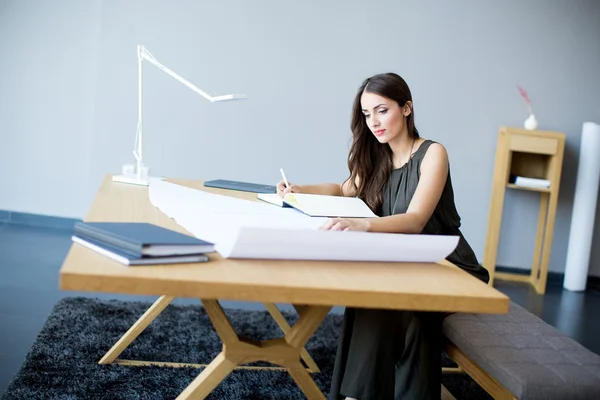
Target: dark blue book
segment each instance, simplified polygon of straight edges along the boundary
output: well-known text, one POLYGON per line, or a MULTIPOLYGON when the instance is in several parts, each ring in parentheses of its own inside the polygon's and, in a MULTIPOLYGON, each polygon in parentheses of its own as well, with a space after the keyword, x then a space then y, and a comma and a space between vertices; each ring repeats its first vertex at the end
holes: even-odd
POLYGON ((219 188, 224 189, 258 193, 277 193, 277 186, 238 181, 219 179, 213 180, 204 182, 205 187, 219 188))
POLYGON ((83 239, 76 236, 72 236, 73 242, 77 243, 125 265, 135 266, 144 265, 169 264, 192 263, 206 262, 209 261, 209 257, 204 254, 170 255, 171 256, 142 256, 138 257, 111 247, 107 245, 96 242, 90 239, 83 239))
POLYGON ((74 235, 84 240, 92 242, 101 246, 108 246, 112 249, 125 253, 134 258, 140 258, 146 256, 166 256, 208 253, 214 251, 214 244, 206 241, 149 223, 123 222, 77 222, 74 227, 74 235))

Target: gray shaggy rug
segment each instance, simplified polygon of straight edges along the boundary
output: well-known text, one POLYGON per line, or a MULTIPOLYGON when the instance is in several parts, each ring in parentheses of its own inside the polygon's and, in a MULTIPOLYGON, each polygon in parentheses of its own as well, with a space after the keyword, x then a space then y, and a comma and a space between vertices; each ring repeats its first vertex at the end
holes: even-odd
MULTIPOLYGON (((141 315, 150 307, 151 303, 141 302, 110 301, 78 297, 69 297, 61 300, 55 306, 18 372, 3 395, 1 400, 26 399, 175 399, 202 370, 197 368, 139 367, 112 365, 98 365, 98 361, 141 315)), ((221 350, 221 343, 199 301, 198 305, 169 305, 119 357, 123 359, 188 363, 209 363, 221 350)), ((212 392, 208 399, 301 399, 305 398, 286 371, 260 370, 235 370, 212 392)), ((305 346, 322 371, 311 375, 324 394, 328 393, 342 315, 330 314, 305 346)), ((252 311, 228 309, 226 311, 239 335, 262 340, 281 336, 282 332, 267 311, 252 311)), ((446 375, 442 381, 459 400, 490 399, 467 375, 446 375)), ((296 314, 283 313, 290 323, 296 322, 296 314)), ((451 362, 443 355, 444 366, 451 362)))

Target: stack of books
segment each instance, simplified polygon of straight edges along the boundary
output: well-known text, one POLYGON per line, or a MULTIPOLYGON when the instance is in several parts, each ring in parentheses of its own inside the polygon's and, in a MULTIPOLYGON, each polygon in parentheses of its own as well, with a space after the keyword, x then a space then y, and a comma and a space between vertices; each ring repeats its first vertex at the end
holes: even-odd
POLYGON ((214 244, 209 242, 149 223, 115 222, 77 222, 74 227, 72 241, 121 263, 125 265, 140 265, 206 262, 210 259, 206 254, 214 251, 214 244))

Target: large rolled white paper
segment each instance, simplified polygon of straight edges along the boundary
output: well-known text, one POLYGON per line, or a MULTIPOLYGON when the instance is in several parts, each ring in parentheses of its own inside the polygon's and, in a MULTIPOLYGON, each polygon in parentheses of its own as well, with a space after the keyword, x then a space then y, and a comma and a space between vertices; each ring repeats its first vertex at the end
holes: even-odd
POLYGON ((292 208, 284 208, 264 202, 250 201, 206 192, 153 178, 149 185, 149 198, 152 204, 197 238, 215 243, 215 249, 223 258, 241 258, 305 260, 370 261, 409 262, 437 262, 447 257, 458 245, 459 236, 439 235, 405 235, 388 233, 324 231, 318 229, 327 219, 319 217, 311 217, 292 208))
POLYGON ((572 291, 584 291, 586 287, 590 258, 600 178, 600 125, 592 122, 584 122, 583 127, 573 208, 563 288, 572 291))

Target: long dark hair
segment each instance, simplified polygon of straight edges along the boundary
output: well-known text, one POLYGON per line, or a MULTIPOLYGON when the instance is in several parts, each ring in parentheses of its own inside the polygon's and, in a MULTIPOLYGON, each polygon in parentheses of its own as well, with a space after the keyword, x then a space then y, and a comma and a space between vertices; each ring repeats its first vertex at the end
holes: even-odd
MULTIPOLYGON (((348 158, 348 167, 350 171, 350 182, 359 197, 376 213, 380 210, 383 200, 383 189, 389 178, 393 167, 392 152, 389 145, 379 143, 368 127, 361 106, 361 95, 366 91, 394 100, 402 108, 408 100, 412 102, 412 96, 406 81, 395 73, 383 73, 367 78, 361 85, 355 97, 352 111, 351 130, 353 135, 351 147, 348 158), (359 181, 356 186, 357 176, 359 181)), ((406 119, 408 135, 416 139, 420 137, 414 122, 414 107, 406 119)))

